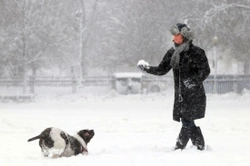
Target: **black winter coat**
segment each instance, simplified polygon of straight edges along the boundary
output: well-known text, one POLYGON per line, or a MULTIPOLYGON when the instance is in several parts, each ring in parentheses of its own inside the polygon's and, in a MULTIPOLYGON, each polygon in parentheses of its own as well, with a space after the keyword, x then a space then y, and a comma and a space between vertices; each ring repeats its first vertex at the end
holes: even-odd
MULTIPOLYGON (((205 116, 206 102, 206 96, 203 84, 203 81, 207 78, 210 73, 210 69, 206 55, 204 50, 196 46, 191 43, 189 49, 185 52, 180 53, 180 59, 179 68, 173 70, 174 79, 175 95, 173 113, 173 119, 176 121, 180 121, 181 118, 185 118, 191 120, 201 119, 205 116), (188 88, 184 85, 184 81, 189 79, 195 86, 188 88)), ((172 48, 168 50, 160 64, 157 66, 149 66, 151 67, 145 71, 150 74, 159 75, 164 75, 169 72, 173 68, 170 66, 171 58, 175 50, 172 48)))

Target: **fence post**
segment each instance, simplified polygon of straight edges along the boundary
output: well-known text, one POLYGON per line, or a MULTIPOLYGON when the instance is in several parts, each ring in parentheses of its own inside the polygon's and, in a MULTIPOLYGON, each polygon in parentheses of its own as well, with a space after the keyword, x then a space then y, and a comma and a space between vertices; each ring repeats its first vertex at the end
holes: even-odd
POLYGON ((30 76, 30 93, 33 94, 35 93, 35 77, 34 76, 30 76))
POLYGON ((74 75, 72 78, 72 92, 74 95, 77 91, 77 80, 74 75))
POLYGON ((233 89, 235 93, 239 93, 239 89, 238 82, 235 78, 233 81, 233 89))

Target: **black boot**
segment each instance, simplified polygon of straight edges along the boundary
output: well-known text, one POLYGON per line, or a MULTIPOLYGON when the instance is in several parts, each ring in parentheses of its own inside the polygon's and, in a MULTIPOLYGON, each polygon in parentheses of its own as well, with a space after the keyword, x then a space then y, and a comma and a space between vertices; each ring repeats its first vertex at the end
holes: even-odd
POLYGON ((184 149, 186 146, 188 142, 189 138, 189 129, 185 127, 182 127, 178 137, 177 140, 175 147, 175 150, 180 149, 184 149))
POLYGON ((201 131, 200 127, 195 127, 192 129, 191 140, 193 145, 197 146, 197 149, 200 150, 204 150, 205 146, 205 143, 204 138, 201 131))

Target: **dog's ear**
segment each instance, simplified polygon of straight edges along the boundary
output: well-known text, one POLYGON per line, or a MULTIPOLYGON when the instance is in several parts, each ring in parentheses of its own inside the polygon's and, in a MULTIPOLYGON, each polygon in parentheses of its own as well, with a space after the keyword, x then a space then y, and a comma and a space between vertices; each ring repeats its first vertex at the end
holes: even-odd
POLYGON ((90 142, 90 141, 93 137, 95 133, 94 134, 94 130, 90 130, 84 129, 86 130, 82 130, 77 133, 80 137, 82 137, 86 144, 90 142))

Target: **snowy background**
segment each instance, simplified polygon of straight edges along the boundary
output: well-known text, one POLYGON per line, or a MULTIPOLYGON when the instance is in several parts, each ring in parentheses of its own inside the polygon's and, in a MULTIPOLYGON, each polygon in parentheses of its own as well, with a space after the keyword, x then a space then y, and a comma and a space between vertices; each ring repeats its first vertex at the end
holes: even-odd
MULTIPOLYGON (((206 143, 206 151, 197 151, 190 143, 184 151, 173 151, 176 139, 182 124, 172 121, 173 87, 159 93, 151 94, 121 95, 110 89, 104 89, 91 84, 86 86, 85 78, 94 76, 103 80, 102 76, 109 77, 118 72, 138 72, 136 65, 139 60, 143 59, 151 65, 158 65, 169 48, 173 45, 169 31, 170 26, 179 22, 187 22, 195 33, 194 43, 205 50, 211 67, 211 75, 230 75, 231 79, 228 84, 236 83, 242 79, 236 75, 249 76, 250 72, 249 44, 250 36, 250 0, 244 0, 191 0, 187 1, 179 0, 171 1, 159 0, 46 0, 41 1, 27 0, 0 0, 0 97, 18 95, 27 95, 34 92, 35 99, 30 102, 14 102, 7 100, 0 100, 0 166, 36 166, 55 165, 66 166, 73 165, 104 166, 137 166, 150 165, 161 166, 165 165, 220 166, 249 166, 250 144, 250 120, 250 91, 244 90, 242 94, 229 93, 221 95, 213 94, 208 94, 207 111, 205 118, 196 122, 202 129, 206 143), (28 139, 39 134, 44 128, 57 127, 72 135, 82 129, 94 129, 96 134, 89 145, 89 156, 80 155, 68 158, 52 159, 42 157, 38 141, 27 143, 28 139), (56 80, 63 80, 67 77, 73 85, 72 78, 78 82, 79 88, 72 94, 72 85, 58 86, 56 80), (40 80, 39 86, 34 80, 40 80), (35 85, 33 92, 31 84, 35 85)), ((236 87, 229 86, 230 91, 236 87)))
POLYGON ((187 1, 179 0, 172 1, 168 0, 81 0, 45 0, 41 1, 27 0, 0 0, 0 77, 25 77, 34 76, 39 77, 44 76, 92 76, 109 75, 115 72, 137 72, 136 65, 139 60, 143 59, 151 65, 157 65, 169 48, 173 46, 172 37, 169 31, 171 25, 181 22, 186 22, 195 34, 194 44, 199 46, 205 50, 213 73, 217 70, 218 74, 250 74, 250 68, 249 48, 250 32, 250 0, 212 0, 208 1, 202 0, 191 0, 187 1))
POLYGON ((189 142, 186 149, 182 151, 173 151, 174 144, 182 124, 172 121, 172 112, 173 96, 171 92, 145 95, 120 95, 113 91, 105 93, 91 93, 68 95, 46 95, 37 97, 34 102, 26 103, 1 103, 0 108, 0 166, 7 166, 15 165, 35 166, 56 165, 67 166, 71 165, 106 166, 131 166, 154 165, 160 166, 171 165, 213 166, 217 165, 222 166, 233 166, 237 165, 244 166, 250 165, 249 155, 250 153, 250 123, 249 119, 250 115, 250 93, 246 92, 242 95, 233 94, 215 95, 208 95, 207 110, 206 118, 195 122, 201 126, 206 142, 206 151, 199 151, 189 142), (60 128, 72 135, 82 129, 94 129, 96 134, 89 144, 89 156, 78 155, 68 158, 52 159, 43 157, 37 141, 27 143, 27 139, 37 135, 46 128, 51 126, 60 128))

